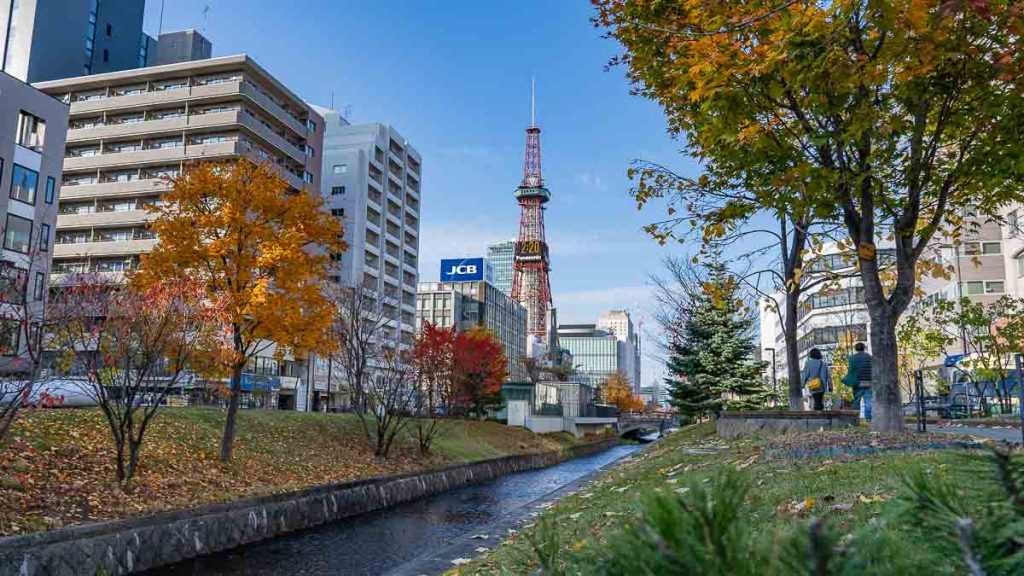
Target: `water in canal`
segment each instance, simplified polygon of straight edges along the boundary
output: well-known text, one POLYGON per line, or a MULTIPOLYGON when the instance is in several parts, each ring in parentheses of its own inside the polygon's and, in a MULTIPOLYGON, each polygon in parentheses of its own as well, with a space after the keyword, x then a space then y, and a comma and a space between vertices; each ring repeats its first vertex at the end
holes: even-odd
POLYGON ((600 453, 564 462, 548 468, 518 473, 481 484, 464 487, 445 493, 225 552, 188 561, 146 573, 154 576, 275 575, 372 575, 383 574, 427 552, 441 548, 456 538, 477 530, 636 450, 637 445, 621 445, 600 453))

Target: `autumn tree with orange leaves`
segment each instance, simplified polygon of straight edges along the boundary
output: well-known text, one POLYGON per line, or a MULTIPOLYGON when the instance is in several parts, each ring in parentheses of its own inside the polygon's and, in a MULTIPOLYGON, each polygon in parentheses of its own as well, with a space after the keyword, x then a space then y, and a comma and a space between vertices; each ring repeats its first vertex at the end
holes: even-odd
POLYGON ((613 405, 621 412, 638 412, 644 410, 644 403, 638 396, 634 395, 628 380, 622 373, 616 373, 609 376, 603 384, 600 390, 602 401, 607 404, 613 405))
POLYGON ((464 410, 475 412, 478 417, 483 418, 486 405, 497 397, 507 376, 507 361, 500 343, 490 331, 480 326, 475 326, 457 334, 454 344, 454 403, 464 410))
POLYGON ((205 287, 208 298, 225 314, 231 345, 225 367, 230 374, 228 407, 219 458, 226 463, 231 459, 244 368, 248 360, 266 352, 281 356, 285 351, 298 355, 331 349, 332 341, 328 334, 336 310, 325 292, 332 255, 344 251, 341 223, 322 208, 322 199, 304 190, 295 192, 270 164, 256 164, 242 157, 232 162, 194 164, 172 181, 173 187, 162 196, 162 204, 151 209, 157 216, 151 227, 161 240, 151 253, 143 255, 138 279, 147 283, 192 276, 205 287))
MULTIPOLYGON (((701 238, 723 238, 750 221, 776 211, 837 223, 843 242, 854 253, 870 319, 874 398, 874 430, 899 432, 905 427, 898 378, 896 325, 918 291, 917 274, 936 235, 960 237, 969 230, 964 214, 997 217, 1005 204, 1024 200, 1024 5, 998 0, 889 0, 884 2, 787 0, 595 0, 594 22, 625 49, 612 63, 622 65, 636 92, 662 105, 671 133, 681 139, 686 155, 700 160, 697 171, 664 187, 654 178, 638 184, 639 199, 668 198, 666 222, 698 227, 701 238), (695 217, 686 198, 706 198, 713 194, 725 199, 705 218, 695 217), (895 246, 893 262, 875 245, 880 239, 895 246)), ((798 282, 802 266, 787 270, 786 283, 798 282)))

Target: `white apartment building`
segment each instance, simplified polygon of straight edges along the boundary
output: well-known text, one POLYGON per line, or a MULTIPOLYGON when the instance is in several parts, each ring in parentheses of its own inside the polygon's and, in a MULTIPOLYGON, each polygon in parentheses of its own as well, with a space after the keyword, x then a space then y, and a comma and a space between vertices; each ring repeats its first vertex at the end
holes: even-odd
MULTIPOLYGON (((841 252, 835 243, 829 243, 807 268, 809 278, 817 278, 826 273, 837 275, 835 286, 816 286, 806 293, 799 310, 797 333, 799 354, 801 365, 812 347, 818 347, 830 362, 845 362, 845 358, 832 358, 832 352, 843 342, 864 342, 870 350, 870 320, 864 300, 864 289, 854 268, 855 254, 841 252)), ((1014 240, 1021 244, 1015 253, 1010 245, 1013 241, 1002 239, 1008 229, 991 220, 970 228, 962 242, 956 247, 946 238, 935 239, 926 254, 927 258, 933 259, 950 270, 950 279, 926 277, 918 281, 923 295, 914 306, 941 299, 956 299, 964 295, 974 301, 988 303, 1013 290, 1010 277, 1016 280, 1014 255, 1020 255, 1024 247, 1024 241, 1014 240)), ((780 318, 768 301, 761 301, 760 317, 761 358, 769 363, 769 372, 774 367, 777 382, 784 382, 788 374, 785 345, 780 318)), ((893 249, 880 242, 879 258, 894 258, 893 249)), ((774 297, 780 310, 784 302, 784 296, 780 291, 774 297)))
POLYGON ((24 358, 27 349, 20 320, 32 315, 37 304, 41 308, 47 293, 62 168, 69 106, 0 71, 0 190, 2 194, 0 204, 3 239, 0 260, 0 372, 21 372, 18 360, 24 358))
POLYGON ((342 220, 348 249, 341 257, 339 274, 332 279, 346 286, 360 286, 379 294, 395 341, 411 345, 415 336, 420 222, 421 156, 394 127, 380 123, 350 124, 336 111, 320 107, 313 107, 324 117, 326 125, 323 143, 321 189, 331 213, 342 220))
MULTIPOLYGON (((137 266, 140 254, 150 251, 158 240, 148 227, 153 217, 145 208, 159 202, 161 193, 168 189, 167 177, 178 175, 190 162, 230 160, 242 156, 271 165, 293 189, 319 194, 324 120, 299 97, 246 55, 236 55, 43 82, 35 86, 71 106, 60 202, 53 256, 55 273, 95 272, 116 277, 137 266)), ((243 401, 300 410, 325 408, 329 375, 320 363, 306 363, 303 358, 275 358, 269 349, 264 356, 252 359, 242 378, 243 401)))
POLYGON ((150 251, 157 240, 146 225, 154 217, 145 210, 169 187, 165 177, 179 175, 187 163, 204 160, 224 160, 244 155, 258 162, 270 161, 293 188, 319 192, 320 160, 316 155, 321 147, 323 120, 298 97, 246 55, 239 55, 38 83, 39 89, 70 104, 68 139, 63 175, 64 190, 58 219, 54 264, 55 272, 123 272, 136 267, 139 254, 150 251))
POLYGON ((618 350, 620 371, 626 375, 634 392, 639 394, 641 383, 641 343, 639 333, 634 329, 634 325, 628 310, 609 310, 600 312, 598 328, 608 331, 618 339, 618 350))

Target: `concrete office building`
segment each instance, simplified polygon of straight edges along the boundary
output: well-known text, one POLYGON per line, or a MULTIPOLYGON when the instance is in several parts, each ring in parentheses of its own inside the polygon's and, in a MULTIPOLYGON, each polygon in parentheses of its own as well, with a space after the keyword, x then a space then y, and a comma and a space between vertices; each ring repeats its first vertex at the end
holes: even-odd
POLYGON ((416 323, 416 295, 418 279, 419 219, 422 161, 418 152, 392 126, 376 123, 351 125, 336 111, 319 107, 313 107, 324 117, 326 126, 323 145, 321 188, 330 212, 342 220, 348 249, 342 254, 338 274, 333 280, 347 286, 361 286, 381 296, 383 309, 388 317, 394 341, 412 345, 416 323))
POLYGON ((634 392, 639 394, 641 379, 641 343, 639 333, 635 330, 629 310, 610 310, 600 312, 599 321, 597 327, 613 334, 619 342, 618 351, 621 370, 627 377, 634 392))
POLYGON ((0 70, 26 82, 36 82, 130 69, 145 66, 150 62, 153 40, 142 32, 145 0, 0 0, 0 70))
POLYGON ((587 383, 596 388, 602 386, 609 376, 616 373, 627 374, 620 353, 620 341, 616 335, 593 324, 563 324, 558 326, 557 334, 560 347, 569 351, 575 370, 575 379, 587 383))
POLYGON ((163 177, 178 175, 189 161, 220 160, 246 156, 258 162, 271 161, 291 187, 319 192, 320 160, 317 155, 322 142, 323 120, 299 98, 247 56, 241 55, 39 83, 38 88, 70 104, 70 120, 63 176, 64 191, 58 219, 54 264, 55 272, 122 272, 135 266, 141 253, 149 251, 156 241, 146 224, 152 217, 146 210, 168 186, 163 177))
MULTIPOLYGON (((137 266, 139 254, 149 251, 157 240, 147 226, 153 216, 146 211, 169 186, 163 177, 178 175, 189 162, 228 160, 243 156, 258 162, 270 162, 291 187, 319 194, 324 120, 301 99, 249 57, 238 55, 38 83, 37 87, 71 106, 53 265, 55 273, 100 272, 116 276, 137 266)), ((269 356, 255 359, 242 388, 264 386, 280 407, 302 410, 323 407, 319 394, 327 395, 327 372, 308 371, 305 363, 290 358, 280 362, 269 356)))
POLYGON ((515 240, 509 240, 493 243, 488 245, 486 258, 490 263, 493 276, 493 282, 496 287, 503 292, 509 295, 512 293, 514 258, 514 250, 515 240))
POLYGON ((508 295, 486 281, 420 283, 416 295, 417 303, 416 328, 418 333, 427 322, 442 328, 455 327, 458 332, 475 325, 480 325, 492 332, 502 344, 508 364, 509 381, 523 381, 527 378, 520 359, 527 354, 526 344, 527 334, 526 309, 508 295))
POLYGON ((55 227, 69 106, 0 71, 0 183, 3 230, 2 255, 0 259, 0 307, 3 319, 0 323, 0 372, 19 371, 11 360, 24 356, 27 347, 21 336, 19 321, 34 314, 34 305, 41 307, 47 293, 55 227))
POLYGON ((193 30, 185 30, 160 34, 156 41, 155 58, 150 58, 150 65, 163 65, 208 59, 212 57, 212 43, 197 31, 193 30))

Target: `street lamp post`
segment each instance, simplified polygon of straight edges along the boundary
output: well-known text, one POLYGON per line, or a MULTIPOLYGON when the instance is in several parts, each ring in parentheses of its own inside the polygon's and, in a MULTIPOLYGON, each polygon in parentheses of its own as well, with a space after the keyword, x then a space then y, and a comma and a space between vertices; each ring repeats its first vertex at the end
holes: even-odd
POLYGON ((777 380, 776 357, 776 352, 775 348, 764 348, 771 353, 772 361, 772 392, 775 403, 778 404, 777 387, 777 380))
POLYGON ((1015 355, 1015 360, 1017 372, 1018 404, 1019 403, 1018 409, 1021 426, 1021 436, 1022 444, 1024 444, 1024 379, 1022 379, 1022 359, 1023 355, 1019 353, 1015 355))

